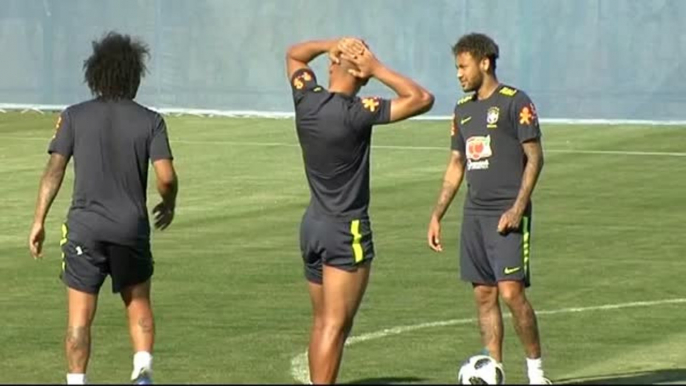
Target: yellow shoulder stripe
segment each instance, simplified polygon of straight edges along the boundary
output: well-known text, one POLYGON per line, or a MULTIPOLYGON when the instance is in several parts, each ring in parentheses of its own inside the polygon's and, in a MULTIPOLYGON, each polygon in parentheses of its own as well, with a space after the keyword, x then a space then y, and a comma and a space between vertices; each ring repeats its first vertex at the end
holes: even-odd
POLYGON ((510 97, 514 96, 517 92, 517 91, 518 90, 507 87, 503 87, 499 92, 499 93, 510 97))
POLYGON ((457 104, 460 105, 472 100, 473 99, 473 95, 467 95, 458 100, 457 104))

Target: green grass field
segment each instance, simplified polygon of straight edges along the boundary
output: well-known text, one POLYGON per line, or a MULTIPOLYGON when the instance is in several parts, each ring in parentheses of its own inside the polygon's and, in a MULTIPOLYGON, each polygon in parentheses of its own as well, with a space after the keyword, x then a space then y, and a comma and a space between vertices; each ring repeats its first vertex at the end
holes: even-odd
MULTIPOLYGON (((546 166, 534 196, 535 206, 530 297, 539 315, 547 374, 555 381, 656 382, 686 381, 686 303, 658 303, 666 299, 686 299, 684 285, 686 161, 684 128, 624 126, 543 126, 546 166), (626 307, 631 302, 656 302, 626 307)), ((153 289, 157 326, 155 357, 156 382, 165 383, 293 383, 291 359, 306 349, 311 312, 298 249, 298 226, 309 197, 292 120, 167 117, 180 183, 177 218, 168 231, 152 234, 156 266, 153 289)), ((390 328, 444 321, 452 322, 356 342, 347 348, 339 381, 353 383, 455 383, 459 362, 481 349, 476 323, 462 320, 476 316, 469 286, 458 280, 458 236, 464 189, 444 220, 444 254, 433 254, 425 244, 425 230, 448 156, 449 123, 414 121, 375 129, 373 144, 371 212, 377 255, 368 292, 357 317, 354 337, 390 328)), ((48 156, 45 152, 57 115, 0 114, 0 288, 0 383, 64 383, 65 367, 62 342, 66 321, 64 288, 58 278, 60 268, 59 227, 68 209, 72 183, 71 169, 49 216, 45 260, 32 261, 26 245, 39 179, 48 156)), ((104 286, 95 323, 89 380, 96 383, 127 382, 131 369, 131 354, 121 300, 110 292, 109 279, 104 286)), ((523 352, 508 320, 505 341, 505 371, 509 382, 525 382, 523 352)), ((151 188, 151 204, 158 202, 151 188)))

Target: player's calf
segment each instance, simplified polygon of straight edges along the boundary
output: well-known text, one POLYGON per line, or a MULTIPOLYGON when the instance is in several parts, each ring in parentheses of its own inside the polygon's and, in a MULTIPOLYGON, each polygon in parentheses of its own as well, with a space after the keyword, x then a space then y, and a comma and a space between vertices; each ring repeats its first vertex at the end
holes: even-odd
POLYGON ((134 384, 152 384, 152 353, 155 334, 154 319, 150 299, 151 281, 148 279, 141 283, 125 287, 121 292, 121 296, 127 311, 129 322, 129 329, 135 354, 133 360, 133 370, 131 378, 134 384))
POLYGON ((86 384, 86 379, 85 375, 90 353, 90 327, 86 326, 68 326, 65 338, 65 346, 68 365, 67 384, 86 384))
POLYGON ((490 355, 498 362, 502 362, 502 352, 503 330, 502 316, 498 300, 498 290, 496 286, 478 285, 474 285, 474 293, 477 306, 480 331, 483 345, 490 355))
POLYGON ((526 361, 527 373, 531 384, 547 384, 550 382, 544 375, 541 356, 541 349, 539 333, 535 311, 526 297, 523 282, 511 281, 505 281, 499 283, 502 298, 508 306, 512 314, 514 327, 524 347, 527 358, 526 361))

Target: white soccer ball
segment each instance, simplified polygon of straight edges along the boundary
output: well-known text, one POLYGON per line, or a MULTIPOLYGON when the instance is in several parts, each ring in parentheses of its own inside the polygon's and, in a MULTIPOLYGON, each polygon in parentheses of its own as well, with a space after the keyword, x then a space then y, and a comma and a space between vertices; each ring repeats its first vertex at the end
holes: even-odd
POLYGON ((461 367, 458 374, 458 384, 467 385, 476 385, 480 384, 493 385, 497 385, 504 384, 505 378, 503 366, 490 356, 482 355, 476 355, 469 358, 461 367))

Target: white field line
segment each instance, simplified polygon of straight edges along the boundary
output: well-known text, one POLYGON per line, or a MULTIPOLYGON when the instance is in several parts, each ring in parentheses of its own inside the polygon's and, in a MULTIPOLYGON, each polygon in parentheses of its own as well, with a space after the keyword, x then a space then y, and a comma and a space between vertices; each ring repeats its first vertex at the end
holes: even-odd
MULTIPOLYGON (((464 319, 456 319, 423 323, 413 325, 399 326, 385 329, 352 337, 347 340, 346 346, 358 343, 428 328, 469 324, 476 323, 476 318, 468 318, 464 319)), ((535 312, 538 316, 599 311, 615 310, 628 308, 643 307, 671 304, 679 304, 686 303, 686 298, 676 298, 651 301, 644 301, 583 307, 573 307, 554 310, 544 310, 535 312)), ((302 384, 309 384, 309 374, 307 352, 294 356, 291 361, 291 374, 294 380, 302 384)), ((509 318, 509 314, 504 314, 503 318, 509 318)))

